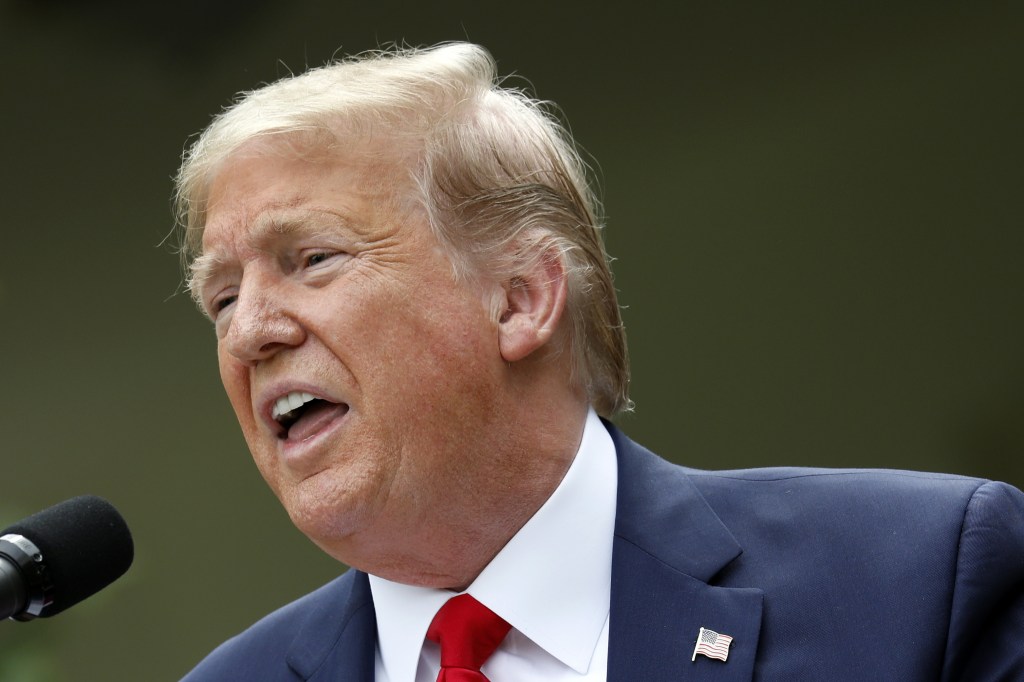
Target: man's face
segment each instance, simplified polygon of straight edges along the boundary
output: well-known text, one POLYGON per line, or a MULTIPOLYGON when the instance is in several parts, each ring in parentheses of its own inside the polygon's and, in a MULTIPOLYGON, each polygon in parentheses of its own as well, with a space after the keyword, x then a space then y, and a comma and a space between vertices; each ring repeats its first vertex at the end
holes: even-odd
POLYGON ((487 309, 481 288, 453 278, 451 266, 418 209, 390 181, 395 169, 346 158, 308 158, 255 152, 234 155, 216 177, 211 190, 198 282, 204 307, 215 321, 221 377, 257 466, 298 527, 331 554, 344 560, 354 536, 364 544, 391 540, 443 510, 449 487, 482 475, 489 428, 501 417, 498 398, 505 368, 498 351, 497 322, 487 309))

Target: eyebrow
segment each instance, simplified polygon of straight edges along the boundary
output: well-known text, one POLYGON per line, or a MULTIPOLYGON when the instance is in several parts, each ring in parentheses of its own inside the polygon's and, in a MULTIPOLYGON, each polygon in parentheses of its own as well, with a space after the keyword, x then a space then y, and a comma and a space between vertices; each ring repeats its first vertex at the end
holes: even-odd
POLYGON ((247 240, 252 246, 264 243, 277 236, 295 234, 316 235, 341 227, 351 228, 353 223, 347 216, 334 210, 314 209, 305 208, 301 209, 286 208, 262 212, 251 224, 247 240))
POLYGON ((216 254, 204 253, 192 260, 189 264, 189 271, 186 281, 186 285, 192 296, 198 303, 202 303, 200 299, 201 289, 205 283, 212 277, 212 273, 220 266, 223 265, 223 259, 216 254))
MULTIPOLYGON (((332 232, 339 227, 352 228, 353 222, 343 214, 332 210, 304 209, 295 209, 287 206, 264 211, 253 220, 245 239, 247 243, 256 247, 282 235, 301 235, 312 236, 332 232)), ((192 260, 189 266, 189 274, 186 284, 194 299, 201 304, 201 289, 228 261, 220 254, 215 251, 210 253, 203 253, 192 260)))

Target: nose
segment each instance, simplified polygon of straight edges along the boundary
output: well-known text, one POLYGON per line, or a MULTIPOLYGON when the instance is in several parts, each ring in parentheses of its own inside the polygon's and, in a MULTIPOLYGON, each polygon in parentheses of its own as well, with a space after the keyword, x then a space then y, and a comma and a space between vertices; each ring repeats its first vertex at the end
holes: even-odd
POLYGON ((259 281, 255 278, 244 278, 227 323, 228 327, 221 340, 226 351, 244 364, 252 366, 271 357, 285 349, 299 346, 305 338, 305 330, 288 308, 288 298, 278 285, 259 281))

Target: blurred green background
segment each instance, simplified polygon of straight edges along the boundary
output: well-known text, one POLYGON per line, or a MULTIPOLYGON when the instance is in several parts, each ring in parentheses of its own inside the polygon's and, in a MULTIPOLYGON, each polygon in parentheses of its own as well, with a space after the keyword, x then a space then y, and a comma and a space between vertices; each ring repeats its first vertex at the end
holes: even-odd
POLYGON ((135 534, 138 558, 127 577, 56 619, 0 624, 0 680, 20 682, 176 680, 221 640, 343 570, 294 530, 253 467, 217 378, 213 332, 179 290, 177 258, 161 243, 171 227, 170 186, 184 144, 237 92, 333 57, 395 41, 417 44, 464 38, 489 47, 503 72, 521 74, 540 97, 559 102, 581 144, 597 161, 608 214, 608 237, 630 338, 636 413, 620 420, 629 434, 672 460, 710 469, 770 465, 878 466, 951 471, 1024 483, 1024 289, 1022 211, 1022 17, 994 4, 835 3, 735 4, 524 2, 514 4, 193 0, 174 3, 0 1, 2 230, 0 253, 0 424, 4 485, 0 526, 81 492, 106 496, 123 512, 135 534))

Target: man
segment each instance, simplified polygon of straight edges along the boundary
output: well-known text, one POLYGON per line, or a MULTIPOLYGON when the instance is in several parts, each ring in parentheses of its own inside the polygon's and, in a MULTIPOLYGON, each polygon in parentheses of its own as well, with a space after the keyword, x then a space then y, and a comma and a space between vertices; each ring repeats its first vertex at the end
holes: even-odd
POLYGON ((210 654, 186 680, 514 680, 1024 680, 1024 495, 1009 486, 959 477, 902 472, 799 470, 703 472, 672 466, 627 439, 605 419, 628 407, 625 339, 585 169, 562 127, 533 100, 497 85, 492 59, 477 46, 454 44, 429 50, 370 55, 286 79, 249 94, 215 120, 191 148, 178 175, 178 198, 191 291, 216 326, 221 377, 257 466, 300 530, 352 571, 270 616, 210 654))

